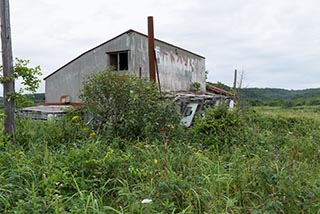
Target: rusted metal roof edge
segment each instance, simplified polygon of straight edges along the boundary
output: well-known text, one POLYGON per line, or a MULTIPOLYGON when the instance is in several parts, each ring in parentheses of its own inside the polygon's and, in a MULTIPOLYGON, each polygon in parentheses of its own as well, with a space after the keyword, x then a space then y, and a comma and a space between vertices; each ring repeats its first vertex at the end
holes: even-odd
POLYGON ((230 92, 223 89, 219 88, 215 86, 209 85, 206 86, 207 90, 212 91, 223 94, 231 96, 234 94, 230 92))
MULTIPOLYGON (((145 37, 149 37, 147 35, 131 29, 129 29, 129 30, 107 41, 100 44, 101 45, 96 46, 81 54, 77 57, 67 63, 56 70, 52 73, 45 77, 44 80, 45 80, 53 75, 58 72, 65 67, 78 59, 88 53, 112 41, 126 34, 133 33, 135 33, 145 37)), ((155 39, 155 41, 157 41, 179 49, 202 58, 204 59, 206 58, 202 56, 194 53, 185 49, 179 47, 163 41, 158 39, 155 39)))

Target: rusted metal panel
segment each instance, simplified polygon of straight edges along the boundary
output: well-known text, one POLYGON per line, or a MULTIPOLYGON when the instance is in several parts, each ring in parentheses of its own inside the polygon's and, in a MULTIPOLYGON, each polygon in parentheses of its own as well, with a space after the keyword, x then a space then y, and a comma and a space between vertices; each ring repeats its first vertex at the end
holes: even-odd
POLYGON ((233 93, 230 92, 225 90, 212 85, 208 85, 206 86, 208 91, 218 94, 230 96, 233 96, 233 93))

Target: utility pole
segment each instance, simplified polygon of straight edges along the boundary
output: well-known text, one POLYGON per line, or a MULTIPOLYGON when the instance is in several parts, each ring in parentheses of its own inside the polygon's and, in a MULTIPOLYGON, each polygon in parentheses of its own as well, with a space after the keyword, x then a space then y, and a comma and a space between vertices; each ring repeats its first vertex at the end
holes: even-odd
POLYGON ((14 86, 14 79, 12 78, 13 74, 13 66, 12 47, 11 36, 10 17, 9 0, 0 0, 0 5, 1 31, 2 53, 3 75, 4 80, 3 83, 4 113, 5 113, 4 124, 4 130, 6 134, 13 136, 15 132, 14 113, 14 101, 13 96, 15 91, 14 86))
POLYGON ((236 89, 237 85, 237 69, 235 69, 234 74, 234 78, 233 91, 234 103, 237 103, 237 87, 236 89))

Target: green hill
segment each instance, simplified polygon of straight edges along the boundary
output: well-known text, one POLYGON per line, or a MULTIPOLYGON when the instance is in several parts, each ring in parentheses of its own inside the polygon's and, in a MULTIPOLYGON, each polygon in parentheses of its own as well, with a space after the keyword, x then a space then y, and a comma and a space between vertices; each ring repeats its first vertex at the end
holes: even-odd
POLYGON ((246 88, 240 90, 240 95, 241 99, 247 102, 252 105, 256 105, 279 106, 289 107, 300 106, 309 106, 320 105, 320 88, 311 89, 295 90, 291 90, 271 88, 246 88))
MULTIPOLYGON (((320 88, 307 89, 299 90, 291 90, 275 88, 244 88, 237 91, 240 97, 240 101, 243 103, 255 106, 282 106, 286 107, 303 106, 311 106, 320 105, 320 88)), ((233 91, 231 87, 220 82, 215 83, 207 82, 207 84, 215 86, 231 92, 233 91)))
POLYGON ((311 98, 315 98, 320 97, 320 88, 313 89, 295 90, 278 89, 274 88, 245 88, 240 90, 241 93, 243 98, 248 99, 265 100, 263 101, 276 100, 285 100, 292 99, 311 98))

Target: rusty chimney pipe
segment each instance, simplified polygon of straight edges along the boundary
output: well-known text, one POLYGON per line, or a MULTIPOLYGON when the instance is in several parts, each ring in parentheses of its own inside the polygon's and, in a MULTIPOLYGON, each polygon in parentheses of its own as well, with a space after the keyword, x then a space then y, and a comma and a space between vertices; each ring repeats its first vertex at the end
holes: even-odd
POLYGON ((152 16, 148 16, 148 45, 149 63, 149 69, 150 81, 156 82, 155 64, 155 55, 154 48, 155 50, 154 39, 154 33, 153 18, 152 16))

